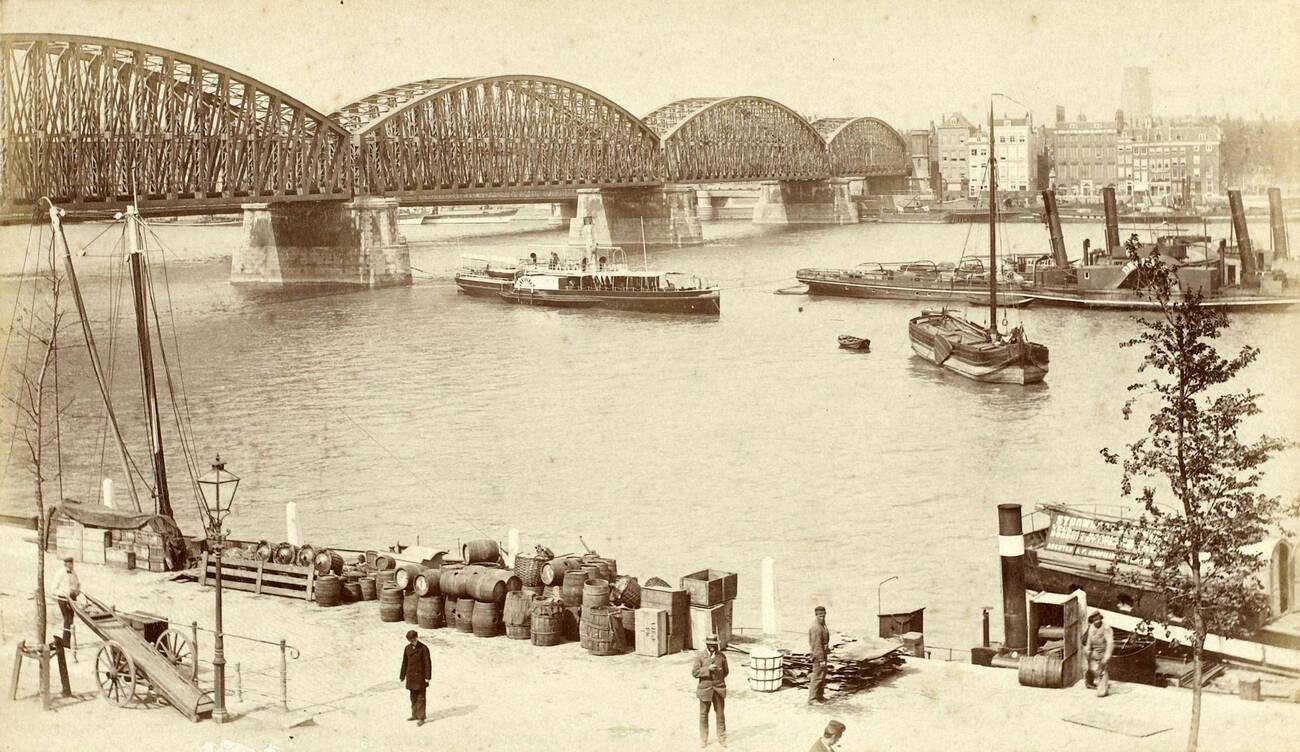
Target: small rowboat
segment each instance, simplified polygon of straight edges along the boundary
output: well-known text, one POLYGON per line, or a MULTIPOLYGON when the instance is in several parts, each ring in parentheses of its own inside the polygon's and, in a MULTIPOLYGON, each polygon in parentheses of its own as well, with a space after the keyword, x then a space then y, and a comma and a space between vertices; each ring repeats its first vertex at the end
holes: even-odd
POLYGON ((853 350, 870 351, 870 340, 866 338, 861 338, 849 335, 840 335, 838 338, 839 348, 844 349, 853 350))

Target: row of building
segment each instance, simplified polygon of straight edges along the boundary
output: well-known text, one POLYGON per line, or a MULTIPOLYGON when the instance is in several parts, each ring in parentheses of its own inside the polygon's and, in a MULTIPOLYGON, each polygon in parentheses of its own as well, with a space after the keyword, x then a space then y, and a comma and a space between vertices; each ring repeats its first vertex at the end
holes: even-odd
MULTIPOLYGON (((1163 121, 1147 117, 1132 125, 1125 122, 1122 110, 1111 121, 1066 120, 1063 108, 1058 107, 1055 122, 1050 126, 1034 124, 1032 115, 994 119, 999 193, 1014 199, 1031 200, 1038 191, 1050 187, 1064 200, 1100 201, 1102 187, 1113 184, 1120 198, 1130 203, 1176 206, 1203 202, 1221 193, 1221 134, 1218 126, 1182 121, 1163 121)), ((988 188, 988 131, 955 112, 926 128, 908 132, 916 189, 928 189, 945 200, 986 196, 988 188)))

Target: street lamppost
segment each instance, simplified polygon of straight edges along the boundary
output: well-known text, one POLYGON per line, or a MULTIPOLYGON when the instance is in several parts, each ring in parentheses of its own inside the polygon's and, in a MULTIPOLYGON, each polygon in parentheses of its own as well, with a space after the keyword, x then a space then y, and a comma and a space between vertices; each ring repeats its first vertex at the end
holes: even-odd
POLYGON ((198 479, 206 504, 208 548, 214 553, 216 566, 215 581, 216 601, 214 655, 213 661, 215 678, 215 701, 212 715, 214 722, 223 723, 229 719, 225 704, 225 666, 222 615, 222 555, 225 539, 223 524, 238 486, 240 478, 225 470, 225 466, 218 454, 210 471, 198 479))

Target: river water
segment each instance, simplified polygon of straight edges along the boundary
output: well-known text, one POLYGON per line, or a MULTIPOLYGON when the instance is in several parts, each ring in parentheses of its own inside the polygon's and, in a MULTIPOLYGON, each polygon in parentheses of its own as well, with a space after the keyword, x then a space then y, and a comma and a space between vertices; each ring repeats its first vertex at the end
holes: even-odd
MULTIPOLYGON (((307 541, 371 548, 395 542, 445 545, 484 534, 503 540, 509 527, 560 552, 582 550, 578 537, 635 576, 669 578, 708 567, 740 573, 736 623, 757 625, 760 559, 777 560, 782 627, 802 628, 815 604, 828 606, 832 628, 873 632, 879 591, 884 612, 926 607, 927 643, 965 648, 979 640, 980 607, 1000 604, 995 504, 1120 503, 1118 474, 1098 454, 1142 435, 1145 421, 1120 418, 1141 354, 1117 345, 1136 330, 1128 314, 1033 308, 1006 316, 1051 348, 1051 369, 1044 386, 978 386, 913 357, 905 330, 916 304, 774 295, 803 266, 924 258, 947 262, 987 247, 984 226, 875 224, 794 229, 706 222, 704 246, 650 251, 649 264, 696 273, 723 285, 721 317, 529 309, 458 294, 451 278, 462 252, 517 257, 531 245, 564 243, 561 231, 512 232, 517 225, 403 225, 418 278, 411 287, 353 292, 246 292, 227 285, 229 254, 241 228, 155 225, 169 253, 152 261, 166 333, 180 344, 169 365, 183 379, 197 448, 204 463, 217 452, 242 479, 230 525, 235 537, 282 539, 285 502, 297 502, 307 541), (840 351, 835 336, 847 333, 872 339, 870 354, 840 351)), ((1266 394, 1249 430, 1300 436, 1298 313, 1237 315, 1222 346, 1259 345, 1264 352, 1239 383, 1266 394)), ((74 329, 60 369, 60 395, 71 399, 60 434, 65 496, 93 500, 103 474, 122 480, 113 452, 102 454, 103 414, 74 329)), ((136 461, 147 462, 129 304, 117 319, 114 394, 136 461)), ((102 351, 108 351, 112 290, 119 289, 111 230, 78 261, 102 351)), ((28 228, 0 229, 3 315, 11 313, 28 228)), ((14 451, 6 463, 0 511, 28 511, 30 477, 14 451)), ((173 452, 170 477, 178 515, 189 533, 200 529, 183 464, 173 452)), ((1266 485, 1290 499, 1300 487, 1300 459, 1294 453, 1272 463, 1266 485)), ((1006 226, 1008 251, 1029 253, 1047 247, 1040 225, 1006 226)), ((1072 256, 1085 236, 1100 244, 1101 226, 1065 225, 1072 256)), ((75 225, 69 235, 78 249, 107 225, 75 225)), ((11 341, 6 372, 24 343, 11 341)))

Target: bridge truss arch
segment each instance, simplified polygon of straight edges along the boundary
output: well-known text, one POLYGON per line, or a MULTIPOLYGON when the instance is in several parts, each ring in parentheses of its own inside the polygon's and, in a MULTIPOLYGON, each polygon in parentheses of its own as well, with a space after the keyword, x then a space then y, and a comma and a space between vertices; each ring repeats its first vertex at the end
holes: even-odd
POLYGON ((906 176, 910 171, 910 161, 905 139, 894 129, 882 120, 872 117, 821 118, 812 124, 826 141, 831 173, 838 177, 906 176))
POLYGON ((538 76, 505 75, 484 77, 427 79, 388 89, 352 102, 330 116, 353 133, 357 147, 357 192, 400 197, 406 203, 446 195, 490 197, 494 191, 515 196, 535 190, 542 196, 548 189, 655 184, 661 182, 659 142, 655 133, 627 110, 591 90, 561 80, 538 76))
POLYGON ((78 35, 13 33, 0 36, 0 215, 28 217, 41 195, 74 209, 108 209, 137 198, 143 211, 175 213, 234 208, 245 201, 343 199, 351 196, 349 132, 316 110, 274 88, 235 71, 182 53, 126 41, 78 35))
POLYGON ((743 181, 780 179, 799 180, 826 178, 829 174, 824 140, 806 119, 784 105, 763 97, 742 96, 726 98, 695 98, 676 101, 649 113, 644 120, 659 136, 663 145, 667 179, 672 182, 743 181))

